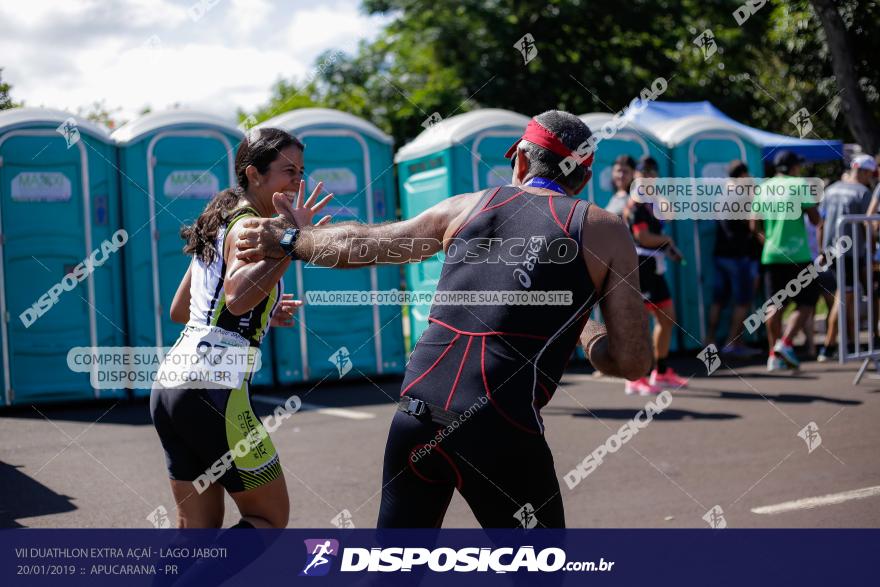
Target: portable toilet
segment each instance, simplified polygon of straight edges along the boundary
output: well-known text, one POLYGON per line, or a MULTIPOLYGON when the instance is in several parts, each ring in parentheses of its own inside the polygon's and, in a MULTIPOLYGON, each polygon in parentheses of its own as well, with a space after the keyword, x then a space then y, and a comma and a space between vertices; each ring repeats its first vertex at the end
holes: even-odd
MULTIPOLYGON (((593 166, 593 177, 580 197, 587 199, 604 209, 615 192, 612 181, 612 169, 615 159, 622 155, 629 155, 638 162, 641 157, 652 156, 657 162, 660 177, 670 175, 671 159, 663 142, 649 130, 633 122, 629 122, 615 133, 613 137, 601 140, 597 143, 593 166)), ((605 124, 612 124, 613 114, 596 112, 580 116, 590 129, 593 135, 602 136, 600 131, 605 124)))
MULTIPOLYGON (((404 219, 412 218, 446 198, 462 193, 473 192, 510 183, 512 175, 509 161, 503 157, 511 144, 521 137, 530 119, 523 115, 502 109, 480 109, 435 122, 413 140, 398 151, 395 157, 398 168, 402 215, 404 219)), ((444 256, 442 252, 429 259, 405 266, 407 290, 416 292, 435 290, 441 272, 444 256)), ((427 326, 430 304, 410 305, 410 336, 414 343, 427 326)))
MULTIPOLYGON (((662 177, 669 176, 672 170, 672 159, 665 144, 653 132, 633 121, 628 121, 624 126, 617 130, 611 138, 601 138, 597 144, 592 168, 593 176, 580 197, 587 199, 604 209, 615 192, 612 180, 612 171, 615 160, 622 155, 630 155, 637 163, 642 157, 649 156, 654 158, 658 165, 658 175, 662 177)), ((613 115, 609 113, 596 112, 579 116, 590 128, 593 135, 602 136, 601 130, 603 125, 613 125, 613 115)), ((677 279, 667 279, 674 300, 677 296, 677 279)), ((677 342, 674 336, 669 350, 678 351, 677 342)), ((664 231, 671 234, 671 223, 665 223, 664 231)), ((582 348, 578 347, 578 356, 583 358, 584 354, 582 348)), ((597 311, 593 318, 601 319, 597 311)))
MULTIPOLYGON (((309 194, 319 181, 324 181, 324 191, 334 193, 334 199, 322 212, 333 216, 331 223, 349 221, 376 223, 396 219, 396 202, 392 155, 393 139, 371 123, 345 112, 322 108, 304 108, 284 113, 262 123, 258 127, 282 128, 298 137, 305 145, 304 160, 309 194)), ((402 373, 406 364, 401 307, 393 305, 311 305, 307 302, 298 312, 295 328, 279 329, 275 332, 277 375, 281 383, 320 379, 331 375, 341 377, 351 370, 353 375, 374 375, 402 373)), ((302 300, 310 292, 365 291, 399 290, 401 283, 400 265, 382 265, 346 270, 316 266, 298 261, 291 265, 285 280, 302 300)))
MULTIPOLYGON (((129 333, 132 346, 171 346, 179 336, 182 326, 171 321, 169 309, 175 293, 191 259, 181 252, 184 244, 179 235, 181 227, 193 223, 216 193, 237 184, 234 168, 235 151, 243 136, 242 131, 233 124, 208 114, 182 110, 171 110, 147 114, 126 124, 111 134, 119 148, 123 221, 130 234, 130 242, 126 250, 126 281, 128 288, 129 333)), ((262 347, 262 368, 254 375, 253 384, 272 383, 271 343, 262 347)), ((142 395, 150 390, 137 390, 142 395)))
MULTIPOLYGON (((748 166, 752 176, 763 177, 763 164, 760 146, 739 128, 715 117, 696 115, 685 117, 659 125, 654 130, 668 147, 672 160, 672 176, 698 178, 725 177, 729 163, 734 160, 743 160, 748 166)), ((673 222, 673 237, 687 264, 669 263, 671 277, 676 281, 678 296, 674 301, 681 332, 680 349, 700 349, 706 334, 706 321, 712 296, 714 274, 713 259, 716 225, 716 221, 680 219, 673 222)))
POLYGON ((35 108, 17 108, 0 112, 0 311, 0 336, 2 340, 2 373, 5 404, 123 396, 123 390, 93 389, 88 372, 77 372, 68 367, 68 352, 74 347, 112 347, 125 345, 125 316, 123 306, 122 252, 103 248, 104 243, 125 243, 113 236, 120 229, 115 148, 105 129, 69 113, 35 108), (82 270, 87 259, 94 261, 93 271, 82 270))

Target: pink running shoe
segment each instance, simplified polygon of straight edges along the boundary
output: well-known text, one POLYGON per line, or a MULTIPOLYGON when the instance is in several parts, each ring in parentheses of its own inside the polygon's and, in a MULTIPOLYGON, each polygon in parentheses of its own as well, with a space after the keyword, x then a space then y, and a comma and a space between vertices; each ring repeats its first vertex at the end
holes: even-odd
POLYGON ((650 378, 650 384, 663 388, 686 388, 688 384, 688 379, 679 376, 674 372, 672 368, 667 368, 666 373, 660 374, 655 368, 652 372, 650 378))
POLYGON ((626 381, 625 388, 625 393, 628 395, 640 395, 644 396, 651 395, 656 395, 662 392, 662 388, 652 384, 647 377, 643 377, 634 381, 626 381))

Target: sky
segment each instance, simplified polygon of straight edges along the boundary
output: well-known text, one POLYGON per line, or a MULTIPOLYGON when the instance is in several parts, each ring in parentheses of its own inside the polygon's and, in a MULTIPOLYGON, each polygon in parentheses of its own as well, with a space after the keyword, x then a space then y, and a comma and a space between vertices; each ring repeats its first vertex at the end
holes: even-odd
POLYGON ((74 113, 101 99, 117 119, 131 120, 147 105, 157 111, 179 103, 181 107, 206 111, 233 120, 237 109, 252 110, 268 101, 272 84, 282 77, 304 79, 312 73, 316 57, 327 49, 354 51, 358 40, 374 38, 389 18, 364 16, 355 0, 0 0, 0 65, 3 81, 12 84, 12 100, 30 105, 67 110, 74 113))

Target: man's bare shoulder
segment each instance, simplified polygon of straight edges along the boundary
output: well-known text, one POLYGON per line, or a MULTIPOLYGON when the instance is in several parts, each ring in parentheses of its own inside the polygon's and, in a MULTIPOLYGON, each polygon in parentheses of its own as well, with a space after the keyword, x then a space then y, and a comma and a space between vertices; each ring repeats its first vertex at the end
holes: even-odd
POLYGON ((629 232, 626 224, 621 217, 613 213, 607 211, 596 205, 592 205, 588 209, 584 224, 584 230, 582 230, 582 239, 585 244, 589 242, 600 242, 610 238, 613 242, 618 243, 621 241, 626 242, 629 240, 629 232))
POLYGON ((622 220, 620 216, 614 213, 608 211, 599 206, 594 204, 589 207, 586 220, 587 224, 621 224, 622 220))
POLYGON ((482 196, 482 192, 460 194, 450 197, 435 205, 434 209, 446 219, 446 228, 444 236, 444 240, 450 237, 468 217, 470 212, 478 203, 482 196))

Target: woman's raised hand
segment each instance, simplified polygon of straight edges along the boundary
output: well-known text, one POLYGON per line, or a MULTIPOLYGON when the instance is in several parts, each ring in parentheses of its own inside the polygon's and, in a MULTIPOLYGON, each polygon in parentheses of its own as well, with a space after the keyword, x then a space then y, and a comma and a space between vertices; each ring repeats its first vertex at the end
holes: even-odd
MULTIPOLYGON (((304 200, 306 185, 305 180, 301 180, 298 192, 295 196, 292 192, 274 192, 273 197, 273 204, 277 212, 288 220, 296 227, 300 228, 311 225, 314 217, 333 199, 333 193, 329 194, 316 203, 318 197, 321 193, 323 188, 323 181, 317 184, 308 199, 304 200)), ((313 224, 319 226, 327 223, 332 219, 332 215, 325 215, 313 224)))

